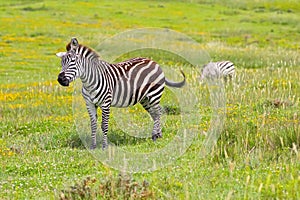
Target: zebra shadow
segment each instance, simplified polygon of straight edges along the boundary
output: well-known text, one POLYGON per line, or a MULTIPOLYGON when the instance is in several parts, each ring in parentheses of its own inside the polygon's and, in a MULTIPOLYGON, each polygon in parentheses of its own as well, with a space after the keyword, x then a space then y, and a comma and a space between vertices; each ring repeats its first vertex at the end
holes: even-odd
MULTIPOLYGON (((108 141, 110 145, 117 146, 128 146, 135 145, 147 142, 149 140, 151 140, 151 132, 149 132, 149 137, 145 138, 144 136, 143 138, 139 137, 132 136, 121 130, 117 129, 113 129, 109 131, 108 136, 108 141)), ((91 144, 92 140, 90 134, 80 134, 78 139, 82 141, 80 142, 73 143, 72 148, 89 148, 91 144)), ((102 148, 102 133, 97 133, 96 140, 97 148, 102 148)))
POLYGON ((138 144, 144 143, 150 139, 151 139, 151 132, 149 132, 149 137, 147 138, 143 137, 143 138, 132 136, 123 131, 119 129, 112 129, 114 130, 110 130, 110 132, 108 135, 109 143, 110 143, 117 146, 137 145, 138 144))

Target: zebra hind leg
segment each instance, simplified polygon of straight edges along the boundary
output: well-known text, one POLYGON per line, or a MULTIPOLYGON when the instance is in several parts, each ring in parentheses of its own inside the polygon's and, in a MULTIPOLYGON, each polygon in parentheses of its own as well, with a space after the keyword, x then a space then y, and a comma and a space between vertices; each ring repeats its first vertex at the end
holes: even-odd
POLYGON ((162 136, 161 124, 160 119, 162 112, 162 107, 158 104, 159 105, 155 105, 155 106, 150 108, 148 112, 149 112, 154 122, 154 124, 152 134, 152 140, 155 141, 156 141, 157 138, 161 138, 162 136))
POLYGON ((156 141, 157 138, 161 138, 162 137, 162 133, 161 128, 160 118, 162 114, 162 107, 158 104, 155 105, 151 107, 147 107, 150 106, 146 103, 148 102, 142 102, 141 104, 150 115, 154 122, 152 134, 152 140, 155 141, 156 141))

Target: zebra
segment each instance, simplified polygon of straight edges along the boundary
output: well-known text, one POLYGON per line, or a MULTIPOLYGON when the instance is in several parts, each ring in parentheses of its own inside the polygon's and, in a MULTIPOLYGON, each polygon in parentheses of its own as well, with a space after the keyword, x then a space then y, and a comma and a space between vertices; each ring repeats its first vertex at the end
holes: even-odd
POLYGON ((221 61, 217 62, 211 62, 203 66, 201 73, 201 77, 200 79, 202 80, 206 78, 214 79, 215 78, 219 78, 223 77, 226 81, 228 77, 229 79, 233 78, 235 74, 235 68, 234 64, 230 61, 221 61))
POLYGON ((150 59, 138 57, 114 64, 109 63, 101 59, 97 53, 89 47, 79 44, 77 38, 72 38, 66 47, 67 52, 60 52, 56 54, 61 60, 62 69, 58 76, 57 80, 61 86, 69 86, 70 82, 74 81, 75 79, 80 78, 82 82, 82 95, 85 100, 87 110, 89 114, 91 125, 91 136, 92 140, 90 149, 96 149, 97 115, 97 109, 99 106, 102 111, 102 120, 101 127, 103 136, 102 145, 102 149, 106 149, 108 146, 107 132, 108 134, 108 124, 110 112, 110 107, 128 107, 140 103, 149 114, 154 122, 152 133, 152 141, 162 137, 160 119, 162 112, 160 104, 161 97, 163 93, 165 85, 176 88, 180 88, 185 85, 186 79, 184 72, 180 71, 184 79, 180 82, 174 82, 166 79, 160 66, 154 61, 150 59))

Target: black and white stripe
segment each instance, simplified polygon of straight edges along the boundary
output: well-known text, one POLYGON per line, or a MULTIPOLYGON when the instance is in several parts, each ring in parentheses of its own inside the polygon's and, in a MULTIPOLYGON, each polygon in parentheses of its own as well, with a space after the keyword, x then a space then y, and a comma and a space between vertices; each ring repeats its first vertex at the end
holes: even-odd
POLYGON ((154 122, 152 134, 152 139, 155 140, 162 135, 161 131, 160 118, 162 110, 159 104, 165 85, 178 88, 184 86, 185 82, 185 76, 183 72, 184 80, 180 82, 173 82, 166 79, 162 70, 156 62, 146 58, 135 58, 115 64, 111 64, 100 59, 98 55, 94 51, 87 47, 79 44, 76 38, 72 38, 71 42, 67 46, 67 52, 63 52, 57 53, 57 56, 62 58, 62 70, 58 76, 58 82, 63 86, 69 86, 69 83, 77 78, 81 79, 83 87, 82 92, 91 121, 92 139, 91 149, 96 148, 97 114, 97 109, 99 106, 102 110, 102 122, 101 126, 103 134, 103 142, 102 147, 106 148, 108 144, 107 140, 108 124, 111 106, 116 107, 127 107, 139 103, 145 108, 151 116, 154 122))
POLYGON ((235 67, 233 63, 229 61, 221 61, 217 62, 211 62, 203 66, 201 76, 201 80, 203 80, 205 78, 225 78, 225 79, 234 77, 235 73, 235 67))

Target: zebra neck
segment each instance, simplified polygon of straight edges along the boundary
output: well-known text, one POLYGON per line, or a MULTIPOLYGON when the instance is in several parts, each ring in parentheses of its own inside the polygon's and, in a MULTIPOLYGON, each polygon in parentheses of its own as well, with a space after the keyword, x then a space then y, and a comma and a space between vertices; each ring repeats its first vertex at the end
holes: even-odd
POLYGON ((83 67, 81 68, 83 69, 80 77, 81 80, 84 88, 89 91, 93 90, 97 88, 105 82, 106 76, 106 70, 103 66, 101 61, 90 60, 90 62, 82 62, 85 63, 83 67))

